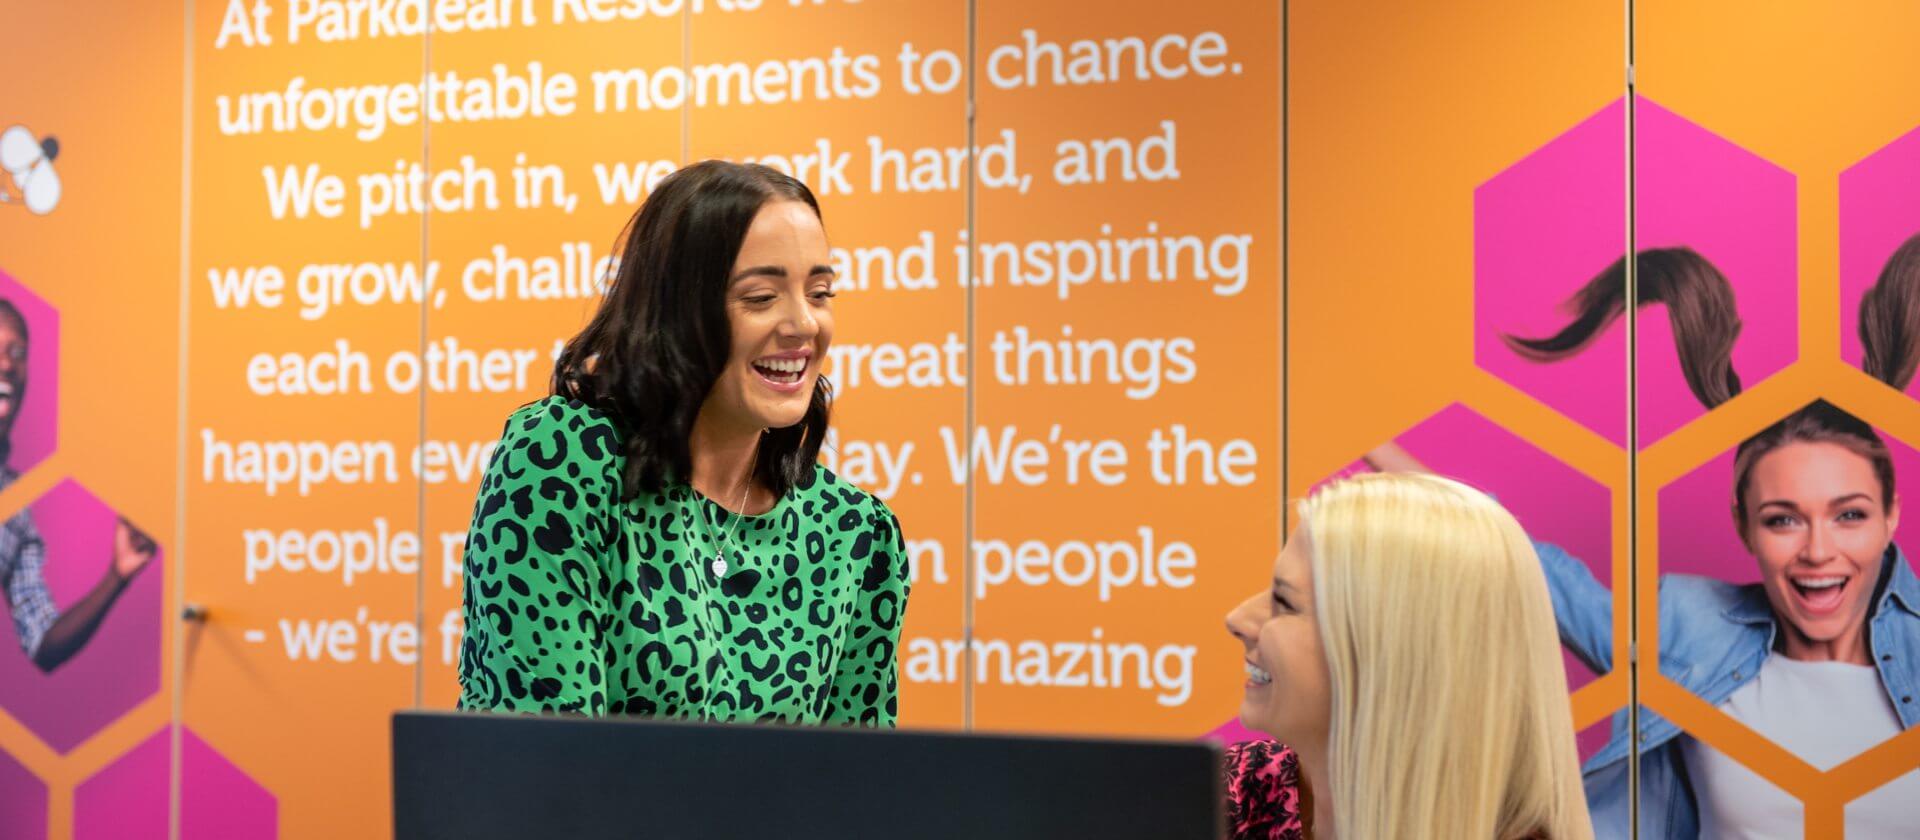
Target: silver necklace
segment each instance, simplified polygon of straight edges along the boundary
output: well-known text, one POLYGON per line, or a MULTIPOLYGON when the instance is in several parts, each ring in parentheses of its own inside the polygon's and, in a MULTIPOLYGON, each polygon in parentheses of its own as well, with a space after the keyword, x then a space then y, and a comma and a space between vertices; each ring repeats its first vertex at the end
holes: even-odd
POLYGON ((744 502, 751 489, 751 481, 754 469, 757 465, 757 455, 758 447, 756 443, 754 454, 747 472, 742 481, 741 494, 734 509, 734 519, 719 541, 714 540, 712 527, 706 505, 697 501, 700 511, 699 519, 701 523, 703 532, 714 549, 714 554, 710 564, 710 569, 716 578, 724 578, 728 568, 726 554, 732 550, 731 535, 738 527, 740 521, 745 515, 739 512, 744 510, 744 502))

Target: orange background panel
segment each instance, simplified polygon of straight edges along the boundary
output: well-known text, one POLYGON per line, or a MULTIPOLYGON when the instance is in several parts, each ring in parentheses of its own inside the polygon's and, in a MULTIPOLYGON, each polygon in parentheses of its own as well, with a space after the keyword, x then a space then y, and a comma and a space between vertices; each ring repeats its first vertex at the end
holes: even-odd
MULTIPOLYGON (((494 440, 508 411, 544 393, 551 345, 583 325, 593 300, 474 301, 457 288, 463 266, 498 245, 530 259, 582 242, 594 259, 609 253, 633 203, 599 200, 592 165, 799 153, 827 145, 850 154, 851 191, 820 190, 833 246, 900 248, 932 235, 935 289, 845 289, 835 303, 838 340, 853 343, 970 342, 975 381, 930 388, 843 387, 834 420, 840 443, 914 444, 910 478, 888 499, 910 538, 940 545, 946 579, 921 568, 901 650, 967 638, 1191 646, 1191 697, 1166 706, 1147 688, 1007 686, 992 674, 903 681, 902 726, 1196 736, 1234 717, 1240 650, 1220 629, 1220 615, 1263 579, 1284 529, 1284 502, 1444 406, 1460 401, 1611 490, 1617 661, 1636 629, 1644 652, 1656 644, 1657 490, 1808 399, 1825 396, 1900 438, 1920 442, 1920 407, 1838 362, 1838 173, 1920 122, 1920 8, 1897 0, 1829 6, 1667 0, 1368 4, 879 2, 789 4, 599 25, 547 23, 495 31, 285 45, 284 3, 268 21, 274 47, 213 49, 226 5, 118 4, 110 11, 9 3, 0 120, 61 138, 62 206, 44 218, 0 207, 0 266, 62 311, 60 451, 0 497, 9 512, 70 475, 150 530, 167 549, 167 616, 189 601, 210 607, 205 625, 163 632, 162 691, 65 756, 1 713, 0 746, 49 784, 52 837, 70 836, 74 786, 169 722, 183 723, 275 794, 286 838, 383 836, 390 821, 386 719, 396 708, 451 706, 458 685, 441 624, 459 608, 459 580, 445 576, 440 535, 464 533, 476 482, 470 475, 422 486, 405 461, 422 439, 469 447, 494 440), (1620 448, 1473 364, 1473 188, 1625 92, 1630 39, 1638 92, 1793 172, 1798 182, 1800 362, 1630 460, 1620 448), (573 116, 393 127, 369 142, 342 130, 222 136, 214 97, 281 88, 296 75, 312 88, 524 68, 530 60, 582 82, 573 116), (969 226, 980 243, 1142 236, 1150 222, 1164 235, 1250 234, 1247 288, 1224 298, 1197 281, 1080 286, 1063 302, 1053 288, 965 287, 954 249, 969 226), (1222 32, 1239 71, 1219 78, 1026 87, 912 95, 900 90, 897 55, 903 41, 981 65, 1029 32, 1046 42, 1222 32), (592 70, 825 56, 877 55, 882 91, 872 99, 592 113, 592 70), (1137 526, 1192 545, 1200 560, 1191 589, 1121 587, 1103 603, 1089 586, 1002 584, 973 599, 965 540, 1129 540, 1137 526), (994 381, 991 338, 1018 325, 1043 340, 1191 336, 1197 376, 1136 400, 1114 385, 1006 385, 994 381), (980 427, 1120 440, 1129 453, 1126 485, 1038 485, 951 481, 939 431, 963 434, 969 399, 980 427), (204 479, 203 429, 224 439, 382 440, 398 451, 398 481, 277 491, 204 479), (422 537, 419 575, 245 574, 244 530, 367 529, 377 519, 422 537), (1029 190, 871 191, 866 138, 897 148, 964 146, 970 118, 983 146, 1014 129, 1029 190), (502 209, 356 220, 352 176, 415 161, 456 167, 464 156, 500 175, 502 209), (450 339, 472 349, 539 349, 526 386, 505 392, 391 393, 378 384, 385 357, 450 339), (307 262, 438 262, 445 299, 345 306, 319 320, 300 317, 294 275, 307 262), (1055 184, 1049 174, 1062 141, 1152 135, 1176 122, 1181 178, 1163 183, 1055 184), (254 353, 316 352, 343 338, 370 357, 373 394, 259 397, 246 389, 245 364, 254 353), (417 664, 370 662, 364 637, 353 663, 289 661, 280 622, 352 619, 364 607, 370 621, 421 621, 417 664), (1258 453, 1249 486, 1158 486, 1148 476, 1147 432, 1177 423, 1215 444, 1241 437, 1258 453), (348 178, 347 211, 340 219, 269 219, 260 169, 312 163, 348 178), (207 272, 272 263, 287 273, 289 303, 273 312, 216 308, 207 272), (562 167, 576 206, 513 208, 510 171, 522 161, 562 167)), ((1847 802, 1918 765, 1912 731, 1823 774, 1650 672, 1637 699, 1806 800, 1809 836, 1837 836, 1847 802)), ((1573 693, 1576 726, 1596 725, 1634 699, 1624 670, 1573 693)))

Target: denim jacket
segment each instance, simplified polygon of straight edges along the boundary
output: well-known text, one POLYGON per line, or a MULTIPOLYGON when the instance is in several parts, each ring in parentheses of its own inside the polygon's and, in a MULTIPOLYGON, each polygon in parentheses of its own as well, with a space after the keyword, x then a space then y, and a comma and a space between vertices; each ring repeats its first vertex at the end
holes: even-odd
MULTIPOLYGON (((1660 673, 1716 707, 1756 676, 1774 645, 1777 623, 1761 584, 1736 585, 1704 577, 1664 574, 1659 582, 1660 673)), ((1881 683, 1904 729, 1920 723, 1920 582, 1897 546, 1889 546, 1869 613, 1869 648, 1881 683)), ((1698 808, 1683 760, 1679 727, 1644 707, 1639 715, 1640 767, 1640 837, 1673 840, 1698 837, 1698 808)), ((1562 644, 1597 674, 1612 670, 1612 597, 1583 564, 1556 545, 1535 543, 1546 573, 1562 644)), ((1628 712, 1624 709, 1613 716, 1610 741, 1586 762, 1583 772, 1597 839, 1630 837, 1628 765, 1630 754, 1628 712)))

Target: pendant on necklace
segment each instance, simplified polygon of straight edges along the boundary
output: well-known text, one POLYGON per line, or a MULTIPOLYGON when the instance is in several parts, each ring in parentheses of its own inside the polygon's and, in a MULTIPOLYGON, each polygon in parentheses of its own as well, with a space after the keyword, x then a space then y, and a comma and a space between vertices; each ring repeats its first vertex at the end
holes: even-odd
POLYGON ((724 577, 726 573, 728 566, 727 562, 721 554, 717 552, 711 564, 712 573, 717 577, 724 577))

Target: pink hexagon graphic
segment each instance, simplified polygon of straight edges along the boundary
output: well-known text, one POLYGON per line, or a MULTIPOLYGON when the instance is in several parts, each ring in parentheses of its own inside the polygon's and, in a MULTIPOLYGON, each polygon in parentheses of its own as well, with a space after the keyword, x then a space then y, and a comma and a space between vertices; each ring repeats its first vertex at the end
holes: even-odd
MULTIPOLYGON (((1556 335, 1577 319, 1570 303, 1579 290, 1607 274, 1624 253, 1626 216, 1625 102, 1612 103, 1480 186, 1475 193, 1475 358, 1478 365, 1621 446, 1626 443, 1626 328, 1618 317, 1552 362, 1531 361, 1508 343, 1506 336, 1538 339, 1556 335)), ((1793 175, 1642 97, 1635 119, 1635 245, 1639 250, 1689 248, 1726 278, 1741 326, 1730 362, 1746 387, 1790 365, 1797 353, 1796 183, 1793 175)), ((1647 446, 1704 413, 1683 372, 1666 305, 1649 303, 1637 314, 1640 442, 1647 446)), ((1642 298, 1651 300, 1656 287, 1644 284, 1642 298)))
POLYGON ((0 463, 16 472, 27 472, 55 450, 57 426, 59 325, 57 311, 26 286, 0 270, 0 313, 10 310, 20 316, 18 320, 0 315, 0 443, 5 454, 0 463))
MULTIPOLYGON (((80 785, 74 793, 74 840, 163 840, 168 837, 169 729, 163 729, 80 785)), ((277 836, 277 803, 273 795, 189 730, 181 730, 181 837, 241 840, 269 840, 277 836)))
MULTIPOLYGON (((1507 507, 1535 541, 1555 544, 1583 562, 1602 587, 1610 586, 1612 555, 1610 499, 1608 489, 1466 407, 1457 404, 1444 409, 1396 438, 1395 442, 1432 471, 1456 479, 1489 493, 1507 507)), ((1578 733, 1582 759, 1604 746, 1609 727, 1603 722, 1578 733)), ((1581 688, 1596 676, 1569 653, 1564 655, 1570 690, 1581 688)), ((1334 477, 1369 470, 1365 462, 1354 462, 1334 477)), ((1229 730, 1219 737, 1232 737, 1229 730)))
MULTIPOLYGON (((1860 336, 1861 304, 1867 292, 1886 276, 1889 283, 1903 284, 1910 294, 1920 292, 1920 128, 1914 129, 1843 172, 1839 179, 1841 330, 1843 359, 1856 366, 1862 365, 1865 350, 1860 336)), ((1920 380, 1906 383, 1905 392, 1920 400, 1920 380)), ((1908 305, 1920 305, 1920 301, 1908 297, 1908 305)))
POLYGON ((39 574, 47 599, 36 599, 38 607, 15 606, 11 634, 0 630, 0 706, 60 753, 67 752, 158 690, 161 651, 162 583, 160 548, 73 480, 68 478, 6 522, 0 563, 14 571, 11 595, 19 602, 31 586, 32 548, 7 548, 42 544, 39 574), (49 600, 58 616, 40 637, 37 661, 27 658, 21 634, 26 609, 45 610, 49 600))
POLYGON ((48 803, 47 788, 43 782, 4 751, 0 751, 0 840, 45 840, 48 835, 47 815, 48 803))

